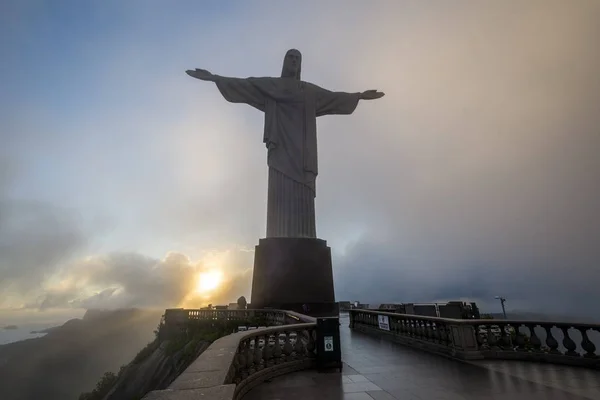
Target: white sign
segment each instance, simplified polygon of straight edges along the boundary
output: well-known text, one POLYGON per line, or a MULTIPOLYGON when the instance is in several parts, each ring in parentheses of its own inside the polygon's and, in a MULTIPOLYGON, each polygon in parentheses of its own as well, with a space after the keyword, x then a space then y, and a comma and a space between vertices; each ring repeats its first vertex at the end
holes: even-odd
POLYGON ((324 339, 324 351, 328 352, 332 352, 333 350, 333 337, 331 336, 325 336, 324 339))
POLYGON ((383 330, 390 331, 389 321, 388 316, 382 315, 380 315, 379 314, 378 319, 379 328, 383 330))

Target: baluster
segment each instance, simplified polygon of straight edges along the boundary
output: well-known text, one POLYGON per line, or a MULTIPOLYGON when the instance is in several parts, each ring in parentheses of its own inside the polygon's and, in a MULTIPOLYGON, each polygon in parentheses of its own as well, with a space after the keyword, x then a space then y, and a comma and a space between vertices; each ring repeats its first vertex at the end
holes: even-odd
POLYGON ((282 353, 282 347, 280 343, 280 332, 276 332, 274 335, 274 341, 273 352, 274 364, 278 364, 281 363, 282 353))
POLYGON ((436 332, 437 328, 435 327, 435 323, 432 321, 428 321, 427 324, 427 328, 428 332, 427 337, 428 335, 428 340, 432 342, 437 342, 436 337, 436 332))
POLYGON ((484 329, 482 325, 477 325, 475 326, 476 332, 476 337, 478 344, 478 348, 484 348, 486 345, 487 327, 484 329))
POLYGON ((418 328, 419 339, 426 339, 426 332, 425 321, 419 319, 418 324, 419 330, 418 328))
POLYGON ((273 355, 273 348, 270 344, 269 342, 270 342, 271 335, 267 335, 265 338, 265 344, 263 348, 263 353, 264 367, 266 368, 270 367, 274 364, 273 355))
POLYGON ((592 341, 588 338, 587 332, 588 328, 576 328, 581 332, 582 336, 582 340, 581 345, 583 349, 586 353, 583 356, 587 358, 595 358, 597 357, 596 353, 595 355, 596 347, 592 341))
POLYGON ((430 329, 431 329, 430 333, 430 337, 433 342, 437 344, 441 342, 440 338, 441 338, 439 330, 439 324, 436 322, 431 322, 430 325, 430 329))
POLYGON ((439 326, 440 324, 436 322, 432 322, 431 325, 431 338, 433 342, 438 344, 441 343, 441 338, 439 330, 439 326))
POLYGON ((400 322, 400 333, 403 335, 407 335, 408 329, 407 330, 406 320, 403 318, 400 322))
POLYGON ((522 333, 520 328, 524 325, 522 324, 521 324, 516 327, 516 333, 515 342, 517 346, 517 350, 520 351, 527 351, 526 344, 526 336, 523 332, 522 333))
POLYGON ((237 384, 242 380, 241 375, 241 367, 240 358, 239 347, 238 350, 235 355, 234 358, 233 363, 234 373, 233 382, 237 384))
POLYGON ((255 371, 259 371, 265 367, 263 361, 263 352, 260 346, 260 340, 263 339, 264 343, 263 348, 266 347, 266 336, 255 337, 254 359, 255 371))
POLYGON ((576 352, 577 347, 576 344, 570 336, 569 331, 570 327, 566 326, 561 326, 561 330, 562 330, 564 336, 563 341, 563 345, 567 351, 564 353, 568 356, 578 357, 581 355, 576 352))
POLYGON ((491 325, 487 325, 487 345, 490 350, 497 350, 498 348, 497 343, 498 341, 496 335, 493 331, 492 329, 492 325, 490 324, 491 325))
POLYGON ((283 348, 284 357, 284 361, 291 361, 291 356, 293 351, 293 347, 291 343, 291 339, 290 332, 286 330, 285 335, 285 342, 283 348))
POLYGON ((541 350, 541 341, 537 335, 535 331, 535 327, 537 327, 537 324, 528 324, 530 325, 526 325, 530 331, 530 335, 529 339, 530 343, 533 348, 533 351, 538 352, 542 351, 541 350))
POLYGON ((420 320, 413 320, 413 333, 414 337, 419 338, 420 336, 420 320))
POLYGON ((546 332, 546 345, 548 346, 550 354, 561 354, 558 350, 559 344, 555 337, 553 336, 552 329, 555 326, 551 324, 547 324, 549 325, 542 326, 545 328, 546 332))
POLYGON ((251 345, 251 341, 254 340, 254 346, 255 348, 257 344, 254 337, 254 339, 249 339, 248 341, 248 345, 246 349, 245 359, 246 361, 246 366, 248 373, 248 375, 252 375, 255 371, 254 366, 254 350, 251 345))
POLYGON ((422 339, 429 341, 430 339, 430 326, 429 321, 425 320, 423 320, 422 323, 422 339))
POLYGON ((414 337, 416 337, 417 331, 416 325, 416 321, 414 319, 410 319, 409 322, 409 336, 414 337))
POLYGON ((437 333, 436 336, 439 344, 446 345, 445 332, 445 324, 441 322, 437 322, 439 323, 436 323, 436 329, 437 333))
POLYGON ((247 364, 246 355, 246 350, 247 340, 244 340, 240 342, 240 343, 238 351, 238 357, 239 371, 238 375, 240 378, 240 380, 247 378, 248 374, 246 368, 247 364))
POLYGON ((503 350, 510 349, 512 350, 511 327, 510 325, 500 325, 501 333, 501 335, 499 343, 500 346, 503 350))
POLYGON ((305 352, 303 338, 303 332, 297 330, 296 335, 296 341, 293 348, 294 352, 294 359, 300 359, 305 358, 305 352))
POLYGON ((425 335, 425 339, 430 342, 434 340, 434 335, 433 322, 429 321, 424 321, 425 335))
POLYGON ((450 329, 446 324, 443 324, 440 326, 441 330, 441 337, 442 343, 446 345, 446 346, 450 346, 451 344, 450 329))

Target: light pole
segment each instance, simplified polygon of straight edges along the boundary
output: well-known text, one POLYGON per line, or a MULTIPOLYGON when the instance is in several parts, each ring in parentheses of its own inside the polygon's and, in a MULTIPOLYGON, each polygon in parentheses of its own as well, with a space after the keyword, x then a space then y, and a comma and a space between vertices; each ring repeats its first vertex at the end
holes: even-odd
POLYGON ((505 308, 505 303, 506 299, 503 297, 499 296, 495 296, 495 300, 496 299, 500 300, 504 317, 504 319, 507 319, 505 308))

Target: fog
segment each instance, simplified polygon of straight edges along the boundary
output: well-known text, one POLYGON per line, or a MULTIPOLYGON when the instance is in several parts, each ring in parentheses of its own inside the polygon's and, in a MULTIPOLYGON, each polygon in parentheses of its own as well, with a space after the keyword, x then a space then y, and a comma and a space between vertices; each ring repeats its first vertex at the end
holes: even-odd
POLYGON ((507 308, 597 316, 600 251, 597 244, 600 233, 600 46, 600 3, 593 1, 513 1, 495 2, 461 1, 448 3, 408 1, 298 3, 266 1, 224 6, 192 4, 171 9, 158 5, 141 8, 132 4, 73 5, 61 16, 44 6, 15 2, 4 3, 0 18, 1 48, 4 55, 0 123, 0 308, 15 310, 191 306, 229 302, 249 293, 254 246, 266 231, 266 159, 262 136, 262 114, 247 106, 226 103, 213 84, 192 80, 183 71, 201 67, 225 76, 277 76, 287 48, 298 48, 303 54, 303 79, 329 89, 353 92, 376 88, 387 93, 382 100, 361 103, 353 115, 321 117, 318 121, 320 175, 317 180, 317 234, 332 246, 337 299, 376 302, 470 299, 489 309, 498 308, 494 295, 507 297, 507 308), (222 290, 191 299, 197 273, 217 267, 226 272, 222 290))

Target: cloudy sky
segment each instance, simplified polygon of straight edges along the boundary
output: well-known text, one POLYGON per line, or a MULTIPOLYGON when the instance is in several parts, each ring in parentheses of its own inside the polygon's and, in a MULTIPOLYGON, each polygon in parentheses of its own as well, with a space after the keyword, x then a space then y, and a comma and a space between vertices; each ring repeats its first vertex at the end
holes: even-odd
POLYGON ((248 106, 226 103, 213 84, 191 79, 183 71, 200 67, 225 76, 278 76, 286 49, 299 48, 303 54, 303 79, 333 90, 353 92, 380 89, 387 95, 379 101, 362 102, 352 116, 325 116, 318 120, 320 166, 317 200, 317 234, 332 246, 337 298, 376 302, 472 299, 493 311, 500 308, 493 296, 507 296, 509 308, 559 312, 597 313, 600 277, 600 29, 599 1, 368 1, 105 1, 101 2, 10 0, 0 2, 0 305, 0 316, 34 315, 93 307, 150 306, 163 307, 234 301, 241 294, 248 296, 254 247, 266 231, 266 153, 262 140, 263 114, 248 106), (222 274, 219 289, 198 291, 198 275, 222 274))

